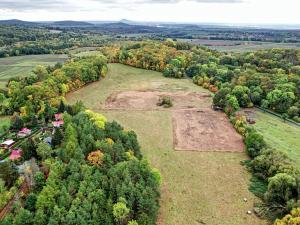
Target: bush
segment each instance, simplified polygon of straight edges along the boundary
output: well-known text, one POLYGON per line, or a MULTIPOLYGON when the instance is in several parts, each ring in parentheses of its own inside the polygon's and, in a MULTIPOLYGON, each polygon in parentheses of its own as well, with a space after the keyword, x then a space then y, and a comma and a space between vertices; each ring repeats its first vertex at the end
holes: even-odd
POLYGON ((163 106, 165 108, 169 108, 173 106, 172 99, 168 96, 162 96, 164 97, 160 97, 158 102, 157 105, 159 106, 163 106))
POLYGON ((273 177, 269 179, 268 189, 265 195, 266 202, 280 204, 286 206, 287 202, 297 197, 297 183, 295 178, 294 177, 284 173, 280 173, 278 174, 277 174, 273 177))
POLYGON ((275 176, 278 173, 287 173, 287 174, 295 176, 298 172, 296 168, 291 165, 291 161, 285 153, 278 151, 271 150, 268 150, 264 151, 252 161, 251 160, 250 167, 254 174, 264 179, 275 176))
POLYGON ((275 225, 299 225, 300 219, 300 208, 296 208, 292 210, 290 214, 286 215, 285 217, 281 219, 277 219, 274 224, 275 225))
POLYGON ((266 144, 262 135, 255 131, 249 132, 245 139, 246 149, 249 156, 253 158, 259 155, 262 150, 266 147, 266 144))

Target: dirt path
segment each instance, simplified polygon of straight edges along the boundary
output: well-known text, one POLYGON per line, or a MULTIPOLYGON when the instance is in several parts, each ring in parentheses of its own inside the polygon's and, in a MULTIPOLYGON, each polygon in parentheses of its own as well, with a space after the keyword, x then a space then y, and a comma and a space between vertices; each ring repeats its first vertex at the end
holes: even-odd
POLYGON ((10 212, 14 203, 19 200, 20 196, 20 195, 22 192, 25 193, 27 189, 27 185, 26 181, 24 181, 21 186, 20 188, 14 196, 1 211, 0 214, 0 220, 2 220, 6 215, 6 214, 10 212))

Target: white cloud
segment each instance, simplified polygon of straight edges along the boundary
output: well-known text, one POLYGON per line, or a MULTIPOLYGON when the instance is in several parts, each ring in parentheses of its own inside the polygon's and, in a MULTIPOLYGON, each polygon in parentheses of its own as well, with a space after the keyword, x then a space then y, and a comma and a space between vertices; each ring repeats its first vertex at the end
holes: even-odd
POLYGON ((300 0, 130 0, 59 0, 0 0, 0 19, 9 19, 16 18, 26 20, 64 20, 68 19, 77 20, 117 20, 125 18, 130 20, 147 21, 192 22, 202 22, 206 23, 210 22, 221 23, 250 23, 254 24, 259 23, 281 23, 300 24, 300 15, 298 11, 300 4, 300 0))

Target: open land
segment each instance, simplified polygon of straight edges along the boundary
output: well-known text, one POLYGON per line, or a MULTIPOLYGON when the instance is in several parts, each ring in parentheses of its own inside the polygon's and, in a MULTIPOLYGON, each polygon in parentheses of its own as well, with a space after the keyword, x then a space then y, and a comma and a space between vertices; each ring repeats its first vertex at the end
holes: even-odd
POLYGON ((212 151, 206 152, 184 151, 174 151, 173 125, 172 120, 175 109, 161 110, 152 109, 147 110, 119 109, 106 109, 108 99, 117 93, 145 92, 145 91, 174 93, 183 91, 191 93, 195 92, 201 95, 207 95, 208 91, 197 86, 187 79, 180 80, 164 78, 161 73, 134 68, 118 64, 109 64, 109 73, 105 79, 87 86, 66 96, 70 104, 82 99, 87 107, 103 114, 110 120, 115 120, 123 124, 126 129, 133 129, 137 134, 143 153, 150 162, 161 171, 163 179, 159 225, 204 224, 218 225, 267 224, 253 215, 246 215, 247 210, 252 210, 254 201, 258 201, 248 189, 250 175, 240 163, 240 161, 247 159, 246 153, 240 151, 234 152, 220 152, 212 151), (243 202, 243 198, 248 198, 247 202, 243 202))
POLYGON ((259 132, 263 134, 265 140, 269 146, 269 147, 277 150, 282 151, 288 154, 289 158, 292 159, 296 166, 300 168, 300 143, 299 139, 300 135, 300 127, 284 121, 282 119, 270 114, 257 109, 253 110, 248 109, 244 110, 245 114, 249 116, 254 119, 256 123, 253 125, 259 132))
POLYGON ((58 62, 63 62, 69 57, 66 55, 54 55, 48 54, 50 55, 34 55, 18 56, 14 57, 2 58, 0 60, 0 88, 4 88, 6 84, 9 79, 15 77, 24 77, 29 75, 32 74, 32 69, 38 65, 42 65, 46 66, 50 65, 54 65, 58 62))

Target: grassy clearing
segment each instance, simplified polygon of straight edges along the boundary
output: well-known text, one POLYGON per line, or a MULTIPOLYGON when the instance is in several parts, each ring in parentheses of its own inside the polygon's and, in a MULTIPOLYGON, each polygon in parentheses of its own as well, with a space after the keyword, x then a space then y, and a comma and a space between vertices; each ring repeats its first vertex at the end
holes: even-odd
POLYGON ((248 159, 245 153, 192 152, 179 152, 173 150, 173 137, 172 116, 170 111, 113 111, 103 110, 104 101, 112 92, 130 90, 192 91, 207 92, 186 79, 180 80, 164 78, 160 73, 138 69, 118 64, 109 64, 109 73, 106 78, 99 82, 94 83, 80 90, 68 95, 69 102, 83 101, 87 107, 104 114, 110 120, 115 120, 121 123, 128 129, 132 129, 136 132, 144 154, 162 173, 163 179, 159 225, 180 225, 184 224, 195 225, 201 224, 218 225, 256 225, 265 224, 265 221, 260 220, 253 215, 246 215, 247 210, 252 209, 255 198, 248 190, 250 176, 240 164, 241 160, 248 159), (242 198, 248 198, 248 202, 244 202, 242 198))
POLYGON ((179 40, 185 41, 196 44, 206 46, 206 47, 220 51, 229 52, 244 52, 255 51, 264 49, 279 48, 300 49, 300 44, 298 43, 280 43, 270 42, 250 41, 246 41, 224 40, 218 40, 196 39, 181 39, 179 40))
POLYGON ((57 63, 58 62, 63 62, 67 59, 67 55, 28 55, 26 56, 22 56, 3 58, 0 59, 0 87, 3 88, 8 80, 13 77, 22 76, 27 76, 32 73, 31 72, 34 67, 38 65, 53 65, 57 63))
POLYGON ((230 52, 238 52, 236 53, 243 52, 252 52, 260 50, 270 49, 275 48, 294 49, 300 49, 300 44, 286 43, 276 43, 256 42, 251 42, 248 44, 237 45, 231 46, 211 46, 211 48, 212 48, 219 51, 230 52))
POLYGON ((75 54, 75 56, 81 57, 90 56, 96 56, 101 55, 103 54, 99 51, 93 50, 89 50, 91 51, 86 51, 80 52, 75 54))
POLYGON ((290 158, 294 161, 296 165, 300 168, 300 143, 299 139, 300 135, 300 128, 287 122, 285 122, 281 119, 272 115, 260 111, 256 111, 255 116, 256 124, 254 125, 257 129, 259 131, 264 135, 266 141, 270 147, 275 149, 280 150, 288 154, 290 158))
POLYGON ((6 116, 1 116, 0 119, 0 136, 3 131, 3 126, 9 126, 10 124, 10 118, 6 116))

